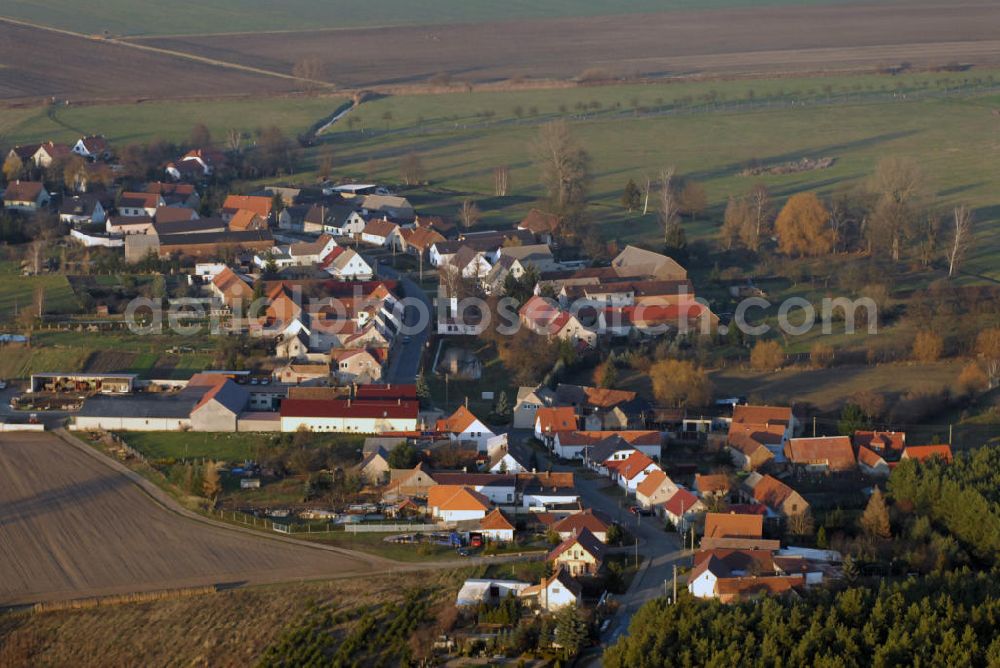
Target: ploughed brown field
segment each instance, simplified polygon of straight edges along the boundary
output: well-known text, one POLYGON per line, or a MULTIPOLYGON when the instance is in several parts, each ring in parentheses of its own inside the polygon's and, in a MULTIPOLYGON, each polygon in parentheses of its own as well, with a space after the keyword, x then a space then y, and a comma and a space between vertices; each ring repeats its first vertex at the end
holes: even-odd
POLYGON ((673 12, 657 14, 458 25, 333 30, 286 33, 214 35, 140 39, 141 43, 290 74, 296 62, 308 58, 321 58, 330 81, 346 86, 391 86, 419 82, 444 72, 464 81, 492 81, 517 76, 560 78, 577 76, 587 69, 600 68, 615 76, 636 74, 647 76, 735 72, 810 71, 891 64, 942 65, 953 62, 984 64, 1000 63, 1000 2, 961 1, 908 4, 894 3, 673 12))
POLYGON ((290 92, 300 87, 293 81, 231 69, 160 53, 144 51, 126 46, 0 21, 0 101, 25 101, 51 97, 61 100, 100 99, 173 98, 290 92))
POLYGON ((23 603, 229 583, 267 583, 314 577, 335 577, 370 572, 373 562, 365 558, 296 544, 206 523, 167 510, 152 500, 142 488, 100 458, 47 433, 5 433, 0 439, 0 606, 23 603))

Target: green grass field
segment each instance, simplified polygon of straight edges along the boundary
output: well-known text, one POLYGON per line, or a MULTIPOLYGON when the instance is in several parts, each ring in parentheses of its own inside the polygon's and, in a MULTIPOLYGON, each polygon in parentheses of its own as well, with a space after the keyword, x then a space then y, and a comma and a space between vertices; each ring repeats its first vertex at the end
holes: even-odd
POLYGON ((1000 105, 1000 95, 991 91, 996 77, 992 70, 956 74, 919 74, 900 77, 868 76, 599 87, 541 91, 388 97, 363 105, 354 128, 339 123, 330 135, 340 174, 398 181, 400 157, 412 152, 419 154, 434 187, 477 194, 486 225, 516 222, 542 193, 531 149, 540 124, 558 117, 569 119, 577 137, 591 155, 591 214, 609 240, 655 243, 659 233, 655 216, 626 215, 619 204, 620 193, 629 177, 641 182, 669 164, 705 186, 711 206, 708 217, 686 225, 689 239, 715 237, 727 197, 747 192, 756 182, 765 182, 779 201, 796 192, 814 190, 823 193, 865 180, 879 159, 887 155, 909 156, 920 162, 944 209, 960 201, 976 208, 979 240, 965 268, 989 278, 1000 279, 999 179, 1000 165, 993 109, 1000 105), (837 159, 831 169, 777 176, 743 177, 738 174, 752 160, 767 164, 827 156, 837 159), (493 198, 493 171, 499 165, 511 166, 511 198, 493 198), (633 108, 661 108, 669 113, 644 115, 633 108), (941 91, 965 85, 964 93, 944 96, 941 91))
POLYGON ((234 462, 256 458, 258 454, 270 441, 272 435, 259 433, 232 433, 172 432, 132 432, 123 435, 126 443, 151 459, 165 459, 170 458, 183 459, 188 458, 197 459, 204 458, 222 461, 234 462))
POLYGON ((32 307, 36 289, 40 286, 44 289, 45 301, 44 312, 49 313, 75 313, 79 311, 80 305, 66 277, 61 275, 43 275, 23 277, 18 275, 5 275, 0 278, 0 320, 13 320, 20 311, 32 307))
POLYGON ((767 5, 804 5, 845 4, 845 0, 643 0, 547 0, 543 3, 524 0, 496 3, 485 0, 427 0, 417 3, 400 0, 360 3, 349 0, 288 0, 278 3, 255 0, 217 0, 211 4, 189 2, 165 4, 149 0, 116 0, 76 2, 69 0, 7 0, 0 11, 7 16, 79 32, 96 34, 107 30, 115 34, 136 35, 191 34, 210 32, 247 32, 397 25, 461 23, 521 19, 610 15, 685 9, 705 9, 767 5))
POLYGON ((346 100, 337 96, 277 97, 248 100, 185 102, 155 102, 94 106, 58 107, 50 116, 48 108, 0 110, 0 132, 6 144, 26 143, 48 141, 75 142, 81 135, 102 134, 118 147, 133 142, 143 143, 155 139, 179 142, 187 141, 195 124, 204 123, 219 144, 225 141, 227 131, 232 128, 251 133, 257 129, 275 125, 292 137, 304 131, 320 119, 330 114, 346 100))

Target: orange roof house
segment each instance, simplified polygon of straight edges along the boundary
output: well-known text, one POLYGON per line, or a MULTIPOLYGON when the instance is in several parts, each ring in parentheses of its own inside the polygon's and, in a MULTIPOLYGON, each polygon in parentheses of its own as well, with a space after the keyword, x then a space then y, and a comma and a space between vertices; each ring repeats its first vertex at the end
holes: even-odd
POLYGON ((267 229, 267 223, 265 219, 255 212, 245 209, 239 209, 229 221, 228 226, 231 231, 241 231, 267 229))
POLYGON ((903 451, 901 459, 913 459, 922 462, 926 461, 934 457, 938 457, 947 463, 953 462, 953 454, 950 445, 944 444, 939 445, 907 446, 903 451))
POLYGON ((868 475, 885 476, 889 475, 891 471, 889 466, 885 459, 874 451, 864 446, 858 446, 858 451, 857 455, 859 467, 868 475))
POLYGON ((605 550, 604 546, 589 529, 584 528, 577 534, 572 535, 551 551, 546 558, 546 562, 553 562, 556 568, 563 566, 572 577, 584 575, 596 575, 602 566, 605 550))
POLYGON ((906 433, 897 431, 866 431, 860 430, 854 432, 854 445, 857 447, 863 446, 880 454, 888 451, 901 452, 905 447, 906 433))
POLYGON ((709 538, 745 538, 758 539, 763 537, 763 517, 759 515, 749 515, 730 513, 707 513, 705 519, 705 528, 704 537, 709 538))
POLYGON ((509 542, 513 540, 515 527, 498 507, 484 517, 479 524, 479 529, 488 539, 503 542, 509 542))
POLYGON ((537 236, 550 236, 554 234, 560 225, 560 217, 554 214, 543 212, 537 209, 532 209, 528 214, 518 225, 518 229, 529 231, 537 236))
POLYGON ((795 595, 795 590, 805 586, 805 577, 801 574, 785 576, 756 576, 729 578, 721 578, 716 582, 717 599, 723 603, 729 603, 769 595, 795 595))
POLYGON ((252 212, 265 219, 269 218, 272 212, 272 208, 273 202, 271 197, 260 196, 228 195, 222 206, 223 215, 234 216, 241 210, 246 210, 252 212))
POLYGON ((736 405, 734 408, 732 424, 748 424, 781 425, 788 426, 792 424, 794 417, 791 407, 736 405))
POLYGON ((565 540, 571 536, 582 533, 585 529, 589 531, 601 542, 607 542, 607 532, 612 522, 602 512, 587 508, 581 512, 569 515, 553 524, 551 528, 565 540))
POLYGON ((857 466, 853 448, 849 436, 835 436, 833 437, 793 438, 785 445, 784 454, 791 463, 800 466, 837 472, 853 470, 857 466))
POLYGON ((440 432, 457 433, 463 433, 479 419, 465 406, 461 405, 450 417, 437 420, 436 430, 440 432))
POLYGON ((577 425, 577 418, 575 410, 571 407, 542 407, 537 409, 536 416, 535 432, 537 436, 548 435, 563 431, 571 431, 576 429, 577 425))
POLYGON ((711 495, 723 495, 728 494, 731 490, 731 484, 728 475, 724 474, 710 474, 706 475, 700 474, 696 474, 695 479, 695 488, 702 496, 711 495))
POLYGON ((466 487, 458 485, 437 485, 429 489, 427 507, 433 515, 447 521, 469 519, 484 518, 491 507, 489 499, 480 493, 466 487))
POLYGON ((762 504, 779 514, 787 516, 793 516, 801 514, 810 508, 808 502, 799 494, 785 483, 770 475, 762 475, 758 473, 752 473, 743 483, 749 491, 749 495, 754 502, 762 504))

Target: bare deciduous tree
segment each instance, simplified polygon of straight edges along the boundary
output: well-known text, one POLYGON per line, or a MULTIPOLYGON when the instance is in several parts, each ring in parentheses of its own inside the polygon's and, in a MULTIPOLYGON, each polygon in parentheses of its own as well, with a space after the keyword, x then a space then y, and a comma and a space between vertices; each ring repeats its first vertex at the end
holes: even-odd
POLYGON ((679 200, 676 190, 675 175, 676 169, 672 166, 662 170, 659 176, 658 198, 659 202, 659 216, 664 232, 664 243, 669 243, 671 239, 676 238, 679 225, 680 211, 679 200))
POLYGON ((953 209, 952 224, 952 241, 947 252, 947 257, 949 265, 949 278, 954 276, 965 256, 971 241, 973 222, 972 214, 968 207, 962 205, 953 209))
POLYGON ((243 132, 234 128, 232 128, 227 131, 227 147, 233 154, 239 154, 242 150, 244 136, 243 132))
POLYGON ((916 162, 910 159, 895 157, 886 157, 879 162, 869 184, 870 191, 878 197, 869 228, 870 242, 873 246, 880 245, 889 247, 892 259, 897 262, 901 259, 903 243, 914 235, 919 219, 918 213, 925 198, 927 187, 925 177, 916 162))
POLYGON ((404 157, 400 164, 401 176, 406 185, 413 185, 424 181, 425 177, 423 162, 419 155, 411 152, 404 157))
POLYGON ((547 192, 551 211, 563 215, 575 208, 583 205, 586 199, 589 174, 589 156, 572 134, 569 125, 564 121, 555 121, 542 126, 534 147, 535 155, 541 169, 541 177, 547 192))
POLYGON ((773 214, 773 208, 769 191, 765 184, 757 184, 751 190, 747 198, 748 210, 751 218, 748 222, 751 227, 744 234, 744 241, 748 247, 755 251, 759 249, 762 239, 770 233, 773 214))
POLYGON ((469 229, 475 226, 479 221, 481 217, 481 213, 475 202, 469 199, 464 199, 459 211, 459 219, 462 225, 465 229, 469 229))
POLYGON ((509 189, 509 177, 510 171, 508 166, 504 165, 502 166, 498 166, 494 171, 494 177, 495 195, 499 197, 507 196, 509 189))

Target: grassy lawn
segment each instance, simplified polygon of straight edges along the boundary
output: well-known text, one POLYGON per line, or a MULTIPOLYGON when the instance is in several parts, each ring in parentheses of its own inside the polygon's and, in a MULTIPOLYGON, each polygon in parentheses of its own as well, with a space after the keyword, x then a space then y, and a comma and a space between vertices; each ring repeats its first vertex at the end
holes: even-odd
POLYGON ((81 307, 66 277, 61 275, 22 276, 14 274, 0 275, 0 320, 12 321, 20 311, 32 307, 35 291, 40 287, 44 290, 45 302, 44 311, 48 314, 78 313, 81 307))
POLYGON ((0 354, 0 379, 28 378, 33 373, 68 371, 83 371, 91 352, 83 348, 28 347, 19 345, 7 345, 2 347, 2 354, 0 354))
POLYGON ((120 434, 129 445, 151 459, 162 459, 173 458, 180 459, 191 458, 198 459, 203 458, 227 461, 241 461, 257 457, 257 453, 267 446, 273 435, 260 433, 214 433, 192 432, 131 432, 120 434))
MULTIPOLYGON (((222 0, 184 10, 148 0, 108 0, 98 3, 93 1, 74 3, 69 0, 10 0, 4 3, 3 13, 8 16, 85 33, 99 33, 105 30, 129 35, 170 34, 194 34, 206 32, 245 32, 396 25, 464 23, 499 20, 606 15, 670 10, 753 6, 754 0, 550 0, 544 3, 516 0, 501 5, 480 0, 427 0, 421 3, 392 0, 361 4, 350 0, 285 0, 280 6, 254 2, 252 10, 237 0, 222 0)), ((830 0, 768 0, 768 5, 835 4, 830 0)))
MULTIPOLYGON (((469 409, 483 420, 487 419, 500 392, 506 392, 510 407, 515 404, 517 388, 512 385, 509 374, 495 353, 492 346, 470 338, 450 338, 445 346, 467 347, 477 355, 482 363, 482 377, 478 380, 461 380, 449 379, 446 384, 445 377, 431 374, 429 368, 425 373, 435 405, 450 413, 468 399, 469 409), (494 392, 494 399, 482 399, 482 392, 494 392)), ((433 361, 433 352, 428 359, 428 367, 433 361)))
POLYGON ((4 111, 0 116, 0 129, 8 143, 25 143, 49 140, 71 142, 86 134, 103 134, 118 148, 126 144, 161 139, 174 142, 186 142, 194 125, 204 122, 218 143, 224 142, 228 129, 235 128, 248 132, 275 124, 291 137, 304 131, 321 118, 331 114, 346 98, 331 96, 286 98, 276 97, 251 100, 204 101, 198 102, 144 102, 136 104, 60 107, 51 118, 46 107, 24 110, 4 111))

